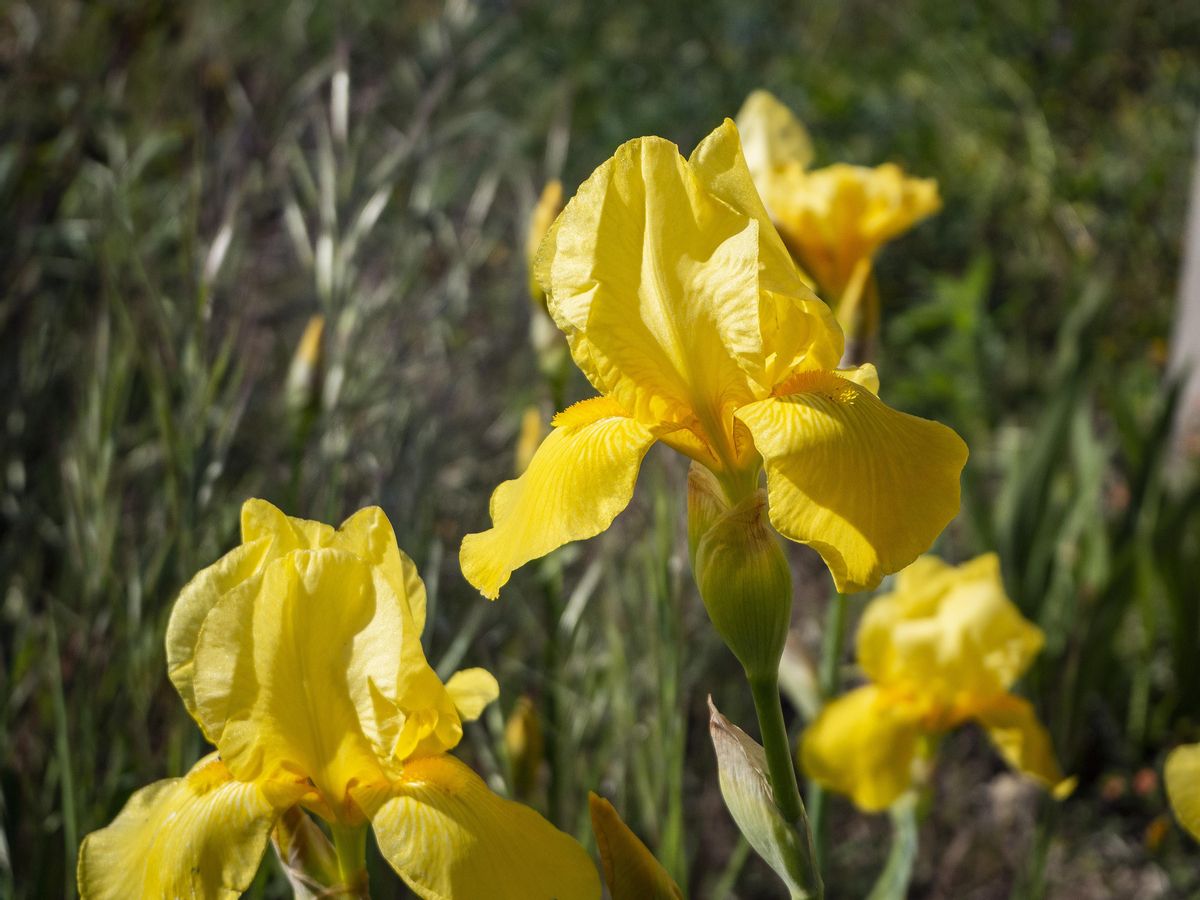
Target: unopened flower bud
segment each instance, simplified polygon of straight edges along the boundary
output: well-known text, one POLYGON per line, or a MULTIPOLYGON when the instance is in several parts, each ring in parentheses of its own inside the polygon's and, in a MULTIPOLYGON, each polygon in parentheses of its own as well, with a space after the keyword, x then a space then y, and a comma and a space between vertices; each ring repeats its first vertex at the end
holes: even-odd
POLYGON ((317 315, 310 318, 298 344, 289 368, 285 388, 285 401, 288 412, 300 418, 314 412, 320 393, 323 360, 322 341, 325 321, 323 316, 317 315))
POLYGON ((693 545, 693 567, 701 596, 714 627, 744 667, 748 676, 775 678, 786 639, 790 616, 792 594, 790 570, 782 548, 766 518, 767 493, 760 489, 732 508, 721 511, 724 495, 712 493, 710 484, 700 475, 689 478, 689 543, 693 545))
POLYGON ((539 719, 533 703, 529 697, 523 695, 518 700, 506 723, 504 739, 514 782, 514 791, 517 797, 530 797, 536 788, 544 750, 544 743, 539 719))
POLYGON ((717 760, 719 786, 726 806, 742 834, 758 854, 786 884, 792 897, 805 898, 819 894, 820 879, 814 862, 815 856, 806 820, 791 824, 785 820, 775 802, 764 751, 758 743, 719 712, 710 696, 708 700, 710 715, 710 733, 717 760))

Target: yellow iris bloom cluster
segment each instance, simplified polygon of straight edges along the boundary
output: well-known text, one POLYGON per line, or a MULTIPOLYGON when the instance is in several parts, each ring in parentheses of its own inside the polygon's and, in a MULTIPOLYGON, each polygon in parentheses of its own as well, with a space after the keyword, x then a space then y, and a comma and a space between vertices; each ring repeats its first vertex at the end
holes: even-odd
POLYGON ((827 788, 849 795, 860 809, 873 812, 887 808, 913 785, 914 767, 925 761, 937 736, 970 720, 979 723, 1008 763, 1061 796, 1070 792, 1074 782, 1063 779, 1048 736, 1029 702, 1010 693, 1011 685, 1024 673, 1044 644, 1041 630, 1023 618, 1005 594, 996 556, 989 553, 956 568, 927 555, 899 574, 895 591, 874 598, 864 614, 857 637, 857 661, 870 682, 829 703, 802 737, 800 756, 804 768, 813 779, 827 788))
POLYGON ((472 770, 448 754, 462 740, 462 723, 477 718, 498 693, 496 680, 483 669, 462 670, 443 684, 426 660, 419 639, 425 623, 425 589, 412 562, 398 548, 389 522, 379 508, 363 509, 337 528, 288 517, 266 502, 251 499, 242 510, 242 544, 192 579, 175 605, 167 633, 168 672, 189 712, 216 749, 183 777, 160 781, 135 793, 113 823, 85 838, 79 854, 78 882, 84 898, 173 897, 233 898, 249 887, 279 816, 297 805, 324 819, 335 832, 373 828, 381 853, 420 897, 597 898, 600 884, 594 867, 581 846, 528 808, 496 796, 472 770))
MULTIPOLYGON (((592 174, 560 214, 561 185, 550 184, 530 229, 542 239, 533 259, 534 291, 598 395, 560 412, 517 478, 499 485, 491 499, 492 528, 464 538, 459 559, 467 580, 493 600, 516 569, 566 543, 602 533, 630 501, 643 457, 657 441, 692 459, 697 554, 726 568, 746 568, 745 542, 711 547, 728 530, 758 534, 771 600, 781 600, 786 630, 791 578, 766 525, 818 551, 842 593, 868 589, 902 568, 896 591, 873 602, 859 634, 859 660, 872 683, 829 705, 804 737, 802 756, 812 776, 869 809, 882 809, 908 788, 921 740, 972 718, 982 723, 1009 762, 1052 786, 1062 782, 1048 739, 1028 704, 1007 692, 1041 646, 1041 634, 1005 598, 994 556, 953 569, 922 554, 957 512, 966 447, 950 428, 893 410, 879 399, 875 367, 840 368, 846 343, 837 319, 811 289, 793 254, 822 290, 839 299, 866 277, 876 248, 937 207, 936 185, 905 179, 895 167, 806 170, 812 153, 802 127, 760 97, 758 123, 748 122, 749 164, 734 123, 726 119, 686 159, 665 139, 630 140, 592 174)), ((424 657, 425 590, 381 510, 365 508, 338 527, 288 517, 262 500, 242 508, 242 544, 197 575, 178 598, 167 632, 167 670, 187 709, 216 750, 187 773, 137 791, 113 823, 84 839, 77 874, 83 897, 168 896, 231 897, 248 887, 280 817, 302 809, 325 821, 335 836, 374 830, 382 855, 421 897, 598 897, 598 874, 582 847, 529 809, 494 795, 473 771, 450 755, 471 720, 499 695, 495 678, 480 668, 457 673, 444 684, 424 657)), ((593 798, 592 811, 610 884, 651 885, 653 895, 679 896, 677 888, 603 802, 593 798)), ((778 649, 745 663, 774 696, 778 649)), ((756 595, 707 571, 697 574, 705 595, 756 595)), ((723 634, 737 625, 713 615, 723 634)))
POLYGON ((566 336, 573 359, 600 395, 560 412, 522 476, 499 485, 491 500, 492 529, 465 537, 459 557, 464 574, 486 597, 495 598, 514 570, 566 543, 600 534, 630 501, 642 459, 655 442, 666 444, 712 471, 734 505, 755 491, 765 466, 771 523, 786 537, 815 547, 844 593, 871 588, 925 551, 959 508, 959 476, 968 452, 953 430, 897 411, 878 400, 875 368, 839 369, 844 337, 829 309, 806 285, 759 199, 733 122, 727 119, 685 159, 667 140, 650 137, 629 141, 587 179, 545 235, 535 266, 552 318, 566 336))

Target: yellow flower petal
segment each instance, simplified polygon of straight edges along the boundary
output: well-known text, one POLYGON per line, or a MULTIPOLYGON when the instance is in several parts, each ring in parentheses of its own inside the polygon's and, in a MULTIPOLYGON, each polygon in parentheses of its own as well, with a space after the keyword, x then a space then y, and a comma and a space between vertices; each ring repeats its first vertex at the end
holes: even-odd
POLYGON ((404 768, 403 777, 386 790, 371 787, 355 790, 355 798, 371 820, 382 855, 415 893, 428 900, 449 900, 464 897, 485 897, 501 900, 600 898, 600 885, 595 866, 581 846, 529 808, 496 796, 472 770, 452 757, 443 755, 413 759, 404 768))
MULTIPOLYGON (((418 642, 425 620, 425 589, 414 564, 397 546, 393 530, 385 514, 377 507, 366 508, 349 517, 337 531, 322 523, 289 517, 265 500, 252 499, 243 504, 242 515, 243 544, 197 574, 182 591, 173 608, 166 635, 168 673, 191 715, 205 728, 197 713, 192 683, 195 646, 205 618, 223 595, 248 582, 257 582, 268 563, 298 549, 344 548, 371 566, 372 576, 388 585, 391 591, 408 605, 417 626, 411 640, 418 642)), ((206 738, 215 743, 216 735, 205 730, 206 738)))
POLYGON ((1038 782, 1061 800, 1070 794, 1074 787, 1075 779, 1065 779, 1057 761, 1049 734, 1038 720, 1032 705, 1022 698, 1007 694, 976 713, 976 718, 984 727, 990 739, 1010 766, 1038 782))
POLYGON ((395 594, 406 602, 413 617, 418 635, 424 630, 426 613, 426 591, 415 564, 398 546, 391 524, 383 510, 378 507, 367 507, 357 512, 341 524, 336 532, 329 540, 327 546, 348 550, 371 566, 375 577, 382 578, 395 594))
POLYGON ((959 476, 968 453, 961 439, 948 427, 889 409, 867 389, 829 371, 798 374, 778 390, 782 395, 748 405, 735 414, 752 432, 756 447, 766 461, 771 522, 785 537, 814 546, 830 569, 840 592, 849 593, 875 587, 885 574, 899 570, 925 551, 959 509, 959 476))
MULTIPOLYGON (((222 596, 239 585, 259 576, 271 547, 271 540, 264 537, 239 546, 212 565, 202 570, 185 585, 172 610, 166 633, 166 652, 168 675, 178 691, 190 715, 199 722, 195 701, 193 685, 195 647, 204 619, 222 596)), ((206 732, 205 736, 212 742, 216 737, 206 732)))
POLYGON ((623 821, 609 801, 589 791, 589 811, 606 883, 613 900, 684 900, 682 891, 646 846, 623 821))
POLYGON ((260 785, 235 781, 215 753, 198 762, 186 777, 162 780, 137 791, 110 825, 87 836, 80 847, 77 874, 80 893, 84 900, 139 898, 236 898, 249 887, 257 871, 278 812, 298 801, 309 788, 296 782, 260 785))
POLYGON ((736 124, 740 133, 751 172, 757 176, 761 172, 769 172, 777 167, 792 164, 805 168, 811 164, 814 156, 811 140, 803 125, 790 109, 769 91, 761 89, 754 91, 747 97, 737 115, 736 124))
POLYGON ((884 811, 910 787, 919 734, 918 724, 905 707, 873 684, 853 690, 827 704, 802 736, 800 751, 801 764, 807 775, 828 789, 850 796, 859 809, 870 812, 884 811))
POLYGON ((699 143, 688 162, 712 195, 759 223, 759 289, 758 324, 761 340, 753 352, 741 352, 738 360, 747 373, 765 390, 770 390, 796 369, 827 369, 835 367, 842 357, 844 346, 841 330, 828 306, 817 298, 803 278, 771 221, 750 176, 736 130, 729 120, 699 143))
POLYGON ((274 540, 273 556, 279 556, 296 549, 314 549, 328 545, 333 539, 335 532, 332 526, 322 523, 288 516, 272 504, 262 499, 252 499, 244 502, 241 513, 242 543, 250 543, 264 537, 274 540))
POLYGON ((923 557, 900 574, 896 591, 876 597, 867 608, 858 631, 858 661, 871 680, 886 685, 905 683, 946 705, 969 703, 969 697, 986 697, 1005 692, 1027 669, 1045 643, 1041 630, 1025 619, 1006 596, 996 555, 986 554, 958 567, 950 567, 931 557, 923 557))
POLYGON ((483 668, 474 668, 458 671, 451 676, 445 686, 462 720, 471 721, 478 719, 487 705, 496 700, 499 695, 499 686, 494 676, 483 668))
POLYGON ((547 291, 549 312, 566 335, 577 365, 601 393, 611 396, 634 418, 648 426, 672 424, 699 428, 722 455, 728 442, 731 409, 754 398, 754 390, 738 359, 762 354, 759 324, 759 224, 712 195, 673 143, 650 136, 625 143, 579 189, 547 237, 538 260, 539 279, 547 291))
POLYGON ((1165 780, 1168 799, 1178 821, 1195 839, 1200 840, 1200 743, 1178 747, 1169 754, 1165 766, 1165 780))
POLYGON ((465 578, 486 596, 494 599, 515 569, 571 541, 592 537, 606 529, 631 498, 641 460, 655 439, 645 427, 623 414, 621 408, 606 398, 592 398, 572 407, 555 418, 555 427, 536 452, 527 470, 517 479, 501 483, 491 498, 492 529, 464 537, 459 559, 465 578))
POLYGON ((207 733, 214 734, 223 759, 238 779, 276 778, 287 772, 309 777, 325 802, 345 821, 354 821, 356 813, 345 801, 349 784, 389 777, 378 748, 384 724, 376 720, 375 690, 393 694, 405 670, 428 671, 405 605, 373 581, 370 566, 344 550, 295 551, 269 565, 259 586, 234 589, 215 606, 203 625, 196 651, 194 688, 200 719, 207 733))

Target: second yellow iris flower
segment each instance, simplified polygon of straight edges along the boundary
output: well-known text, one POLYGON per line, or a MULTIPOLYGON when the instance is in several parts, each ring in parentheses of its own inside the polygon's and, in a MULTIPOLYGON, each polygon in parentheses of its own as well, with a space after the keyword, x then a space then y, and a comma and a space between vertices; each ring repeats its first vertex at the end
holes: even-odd
POLYGON ((361 841, 370 822, 384 858, 420 897, 599 898, 599 878, 583 847, 532 810, 493 794, 479 776, 449 753, 463 738, 462 722, 476 718, 499 691, 495 679, 483 669, 464 670, 443 683, 426 660, 419 641, 425 620, 425 589, 411 561, 398 550, 390 524, 378 508, 363 509, 336 530, 326 524, 287 517, 269 503, 251 500, 242 508, 242 544, 200 573, 183 589, 167 629, 168 672, 189 712, 216 748, 181 778, 167 779, 137 791, 111 825, 87 836, 79 852, 78 883, 84 900, 115 898, 235 897, 250 886, 275 824, 286 810, 299 806, 323 818, 335 835, 348 832, 361 841))
POLYGON ((956 568, 927 555, 899 574, 895 591, 873 599, 863 617, 857 637, 858 662, 870 682, 827 704, 802 738, 801 761, 809 776, 826 787, 851 796, 857 807, 875 812, 892 805, 914 782, 914 766, 929 759, 935 740, 943 733, 970 720, 978 722, 1009 764, 1063 797, 1074 783, 1063 779, 1048 736, 1028 701, 1011 693, 1010 687, 1028 668, 1044 643, 1042 632, 1022 616, 1005 594, 995 554, 987 554, 956 568))

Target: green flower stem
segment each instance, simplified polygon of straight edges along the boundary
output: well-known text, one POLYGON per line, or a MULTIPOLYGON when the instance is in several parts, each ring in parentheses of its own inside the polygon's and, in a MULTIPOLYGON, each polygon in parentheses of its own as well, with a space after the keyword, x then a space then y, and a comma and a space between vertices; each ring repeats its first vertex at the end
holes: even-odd
MULTIPOLYGON (((810 855, 812 850, 812 836, 804 805, 800 794, 796 772, 792 759, 790 743, 783 714, 777 676, 748 678, 760 727, 760 731, 775 803, 783 816, 809 843, 810 855)), ((823 886, 819 870, 811 871, 812 897, 816 900, 823 898, 823 886)))
POLYGON ((790 745, 783 716, 777 679, 769 678, 750 679, 750 684, 776 803, 787 822, 796 823, 806 816, 800 796, 797 778, 791 759, 790 745))
MULTIPOLYGON (((829 702, 836 694, 840 686, 840 664, 844 641, 846 596, 836 593, 831 599, 827 614, 819 675, 819 686, 822 705, 829 702)), ((825 793, 822 787, 811 781, 807 790, 815 856, 818 866, 822 866, 825 858, 825 793)))
POLYGON ((340 896, 359 898, 369 900, 368 881, 368 873, 366 867, 366 848, 367 828, 365 824, 357 826, 345 826, 333 823, 330 828, 337 860, 340 896))

